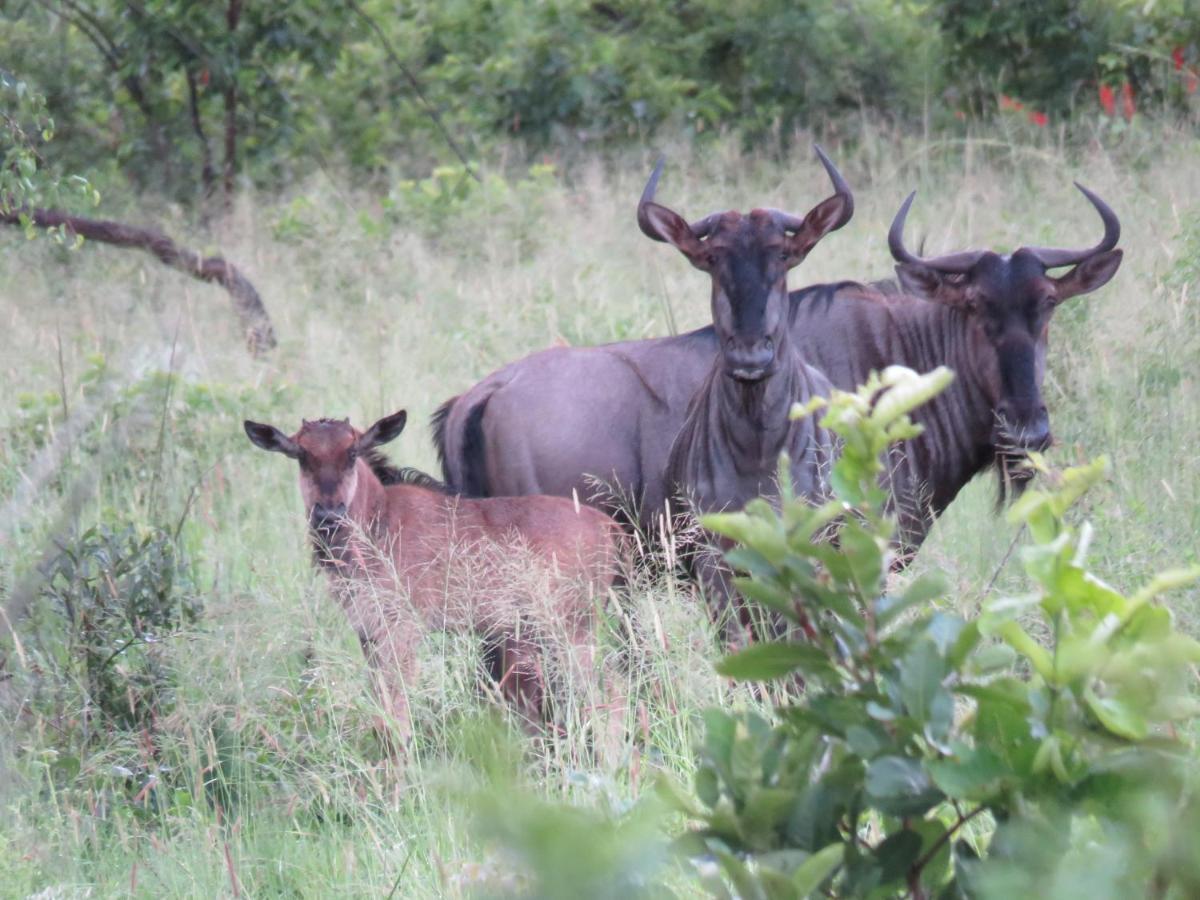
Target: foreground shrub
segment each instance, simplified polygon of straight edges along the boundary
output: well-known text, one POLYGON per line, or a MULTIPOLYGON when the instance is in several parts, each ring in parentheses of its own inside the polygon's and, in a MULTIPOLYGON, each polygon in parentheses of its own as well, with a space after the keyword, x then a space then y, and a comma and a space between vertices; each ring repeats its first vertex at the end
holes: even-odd
POLYGON ((714 893, 727 897, 730 884, 741 897, 990 895, 1195 896, 1200 886, 1194 831, 1174 824, 1197 819, 1193 664, 1200 660, 1200 644, 1176 631, 1169 610, 1154 601, 1161 592, 1197 579, 1197 571, 1166 573, 1132 595, 1123 594, 1087 571, 1090 527, 1067 524, 1068 511, 1105 475, 1105 460, 1051 477, 1052 488, 1027 492, 1009 513, 1030 535, 1020 557, 1033 586, 1027 595, 991 600, 974 622, 935 607, 947 590, 935 575, 916 578, 898 595, 887 591, 894 528, 877 481, 887 444, 917 434, 905 414, 950 381, 944 370, 921 376, 894 368, 853 395, 836 394, 823 421, 843 437, 844 451, 833 472, 834 500, 817 508, 786 496, 779 511, 758 500, 743 512, 705 517, 705 526, 739 543, 729 555, 743 593, 789 621, 803 637, 757 644, 723 660, 717 669, 732 678, 764 682, 803 678, 803 697, 777 706, 775 722, 751 712, 707 711, 693 800, 676 795, 680 808, 703 822, 680 842, 687 854, 715 858, 714 893), (835 523, 836 541, 821 537, 835 523))
POLYGON ((38 693, 60 713, 71 716, 77 713, 86 736, 114 728, 143 728, 170 709, 172 696, 168 645, 176 632, 196 621, 202 609, 188 567, 177 546, 175 535, 161 529, 112 528, 102 525, 91 528, 63 547, 47 566, 31 642, 38 693))

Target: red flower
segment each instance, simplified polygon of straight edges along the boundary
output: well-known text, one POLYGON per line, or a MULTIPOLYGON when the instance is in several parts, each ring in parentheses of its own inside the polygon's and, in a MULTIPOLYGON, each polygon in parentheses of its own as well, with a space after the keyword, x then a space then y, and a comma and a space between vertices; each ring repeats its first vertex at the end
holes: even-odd
POLYGON ((999 108, 1003 110, 1010 110, 1019 111, 1023 109, 1023 102, 1004 94, 999 94, 999 108))
POLYGON ((1189 70, 1186 74, 1186 89, 1189 94, 1196 93, 1199 88, 1200 90, 1200 75, 1195 71, 1189 70))
POLYGON ((1099 85, 1099 101, 1106 115, 1111 116, 1115 114, 1115 97, 1112 88, 1106 84, 1099 85))
POLYGON ((1040 127, 1045 127, 1048 122, 1048 116, 1044 112, 1036 111, 1031 111, 1028 115, 1029 121, 1040 127))
POLYGON ((1185 63, 1183 47, 1176 47, 1173 50, 1171 55, 1174 63, 1174 67, 1177 72, 1183 69, 1185 63))
POLYGON ((1133 89, 1127 80, 1122 86, 1121 94, 1122 106, 1122 114, 1127 121, 1132 119, 1135 113, 1135 107, 1133 89))

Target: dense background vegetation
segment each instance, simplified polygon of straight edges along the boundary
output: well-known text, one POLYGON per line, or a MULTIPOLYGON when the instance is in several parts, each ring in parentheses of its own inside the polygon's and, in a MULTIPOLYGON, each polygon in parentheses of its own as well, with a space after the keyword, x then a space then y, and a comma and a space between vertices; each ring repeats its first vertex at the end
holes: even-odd
MULTIPOLYGON (((920 189, 912 224, 931 250, 1090 242, 1098 223, 1069 182, 1094 187, 1122 215, 1125 265, 1103 292, 1066 303, 1055 316, 1045 392, 1059 443, 1047 457, 1056 469, 1107 454, 1111 473, 1067 514, 1072 553, 1127 596, 1169 567, 1199 562, 1200 506, 1200 139, 1200 12, 1192 2, 581 3, 290 4, 48 1, 4 4, 0 42, 3 154, 0 213, 39 204, 159 226, 207 253, 224 251, 259 288, 281 343, 260 360, 247 355, 226 297, 141 255, 15 229, 0 234, 0 611, 0 890, 15 896, 432 896, 529 891, 632 895, 662 884, 688 896, 716 869, 673 863, 665 840, 713 811, 662 806, 651 787, 662 777, 714 803, 768 775, 760 750, 783 694, 717 674, 718 645, 699 597, 674 577, 638 580, 602 624, 600 639, 616 662, 606 696, 579 684, 560 732, 536 738, 479 721, 490 705, 474 684, 479 649, 451 635, 427 640, 412 759, 396 767, 378 743, 358 644, 310 567, 292 469, 249 449, 239 425, 246 416, 286 426, 322 413, 365 421, 407 406, 412 424, 393 452, 400 462, 435 468, 424 420, 438 403, 504 362, 545 346, 658 335, 706 322, 704 279, 637 232, 631 212, 655 151, 669 153, 662 198, 689 214, 760 204, 805 210, 826 188, 809 143, 822 138, 856 190, 857 216, 797 270, 792 283, 887 276, 886 227, 904 194, 920 189), (720 768, 739 745, 737 771, 720 768)), ((1013 831, 1011 880, 993 869, 991 892, 1019 890, 1057 896, 1128 896, 1130 872, 1197 857, 1193 829, 1169 827, 1196 813, 1194 766, 1109 816, 1074 807, 1055 833, 1013 831)), ((1040 618, 1020 525, 993 515, 993 485, 979 480, 954 504, 909 572, 886 583, 896 597, 933 572, 947 583, 921 614, 976 623, 982 606, 1007 608, 1042 645, 1057 646, 1053 620, 1040 618)), ((946 809, 924 818, 866 817, 856 890, 921 851, 946 809)), ((812 845, 749 825, 745 844, 759 873, 803 864, 812 845)), ((1126 751, 1082 695, 1075 727, 1096 759, 1126 751)), ((1200 635, 1200 594, 1189 587, 1167 601, 1175 632, 1200 635)), ((988 812, 954 833, 985 853, 995 824, 988 812)), ((1046 752, 1031 796, 1058 800, 1062 786, 1046 752)), ((914 729, 897 753, 929 763, 941 753, 914 729)), ((1185 721, 1155 751, 1193 750, 1196 726, 1185 721)), ((1036 696, 1038 672, 1027 661, 1002 671, 1036 696)), ((953 722, 956 740, 979 737, 963 706, 953 722)), ((948 784, 978 803, 980 784, 948 784)), ((1171 691, 1195 688, 1174 670, 1171 691)))
POLYGON ((474 162, 519 143, 524 152, 587 152, 664 135, 735 133, 749 146, 775 152, 802 130, 844 132, 859 115, 936 130, 1000 112, 1018 112, 1038 126, 1075 132, 1093 127, 1098 116, 1194 107, 1200 63, 1200 8, 1194 0, 1064 0, 994 3, 989 0, 893 0, 724 2, 688 0, 657 4, 584 0, 452 0, 442 3, 290 3, 72 0, 7 3, 0 41, 0 68, 44 94, 60 133, 48 158, 70 171, 109 176, 186 201, 247 185, 274 188, 325 167, 360 180, 381 174, 424 175, 433 161, 449 161, 448 134, 474 162))

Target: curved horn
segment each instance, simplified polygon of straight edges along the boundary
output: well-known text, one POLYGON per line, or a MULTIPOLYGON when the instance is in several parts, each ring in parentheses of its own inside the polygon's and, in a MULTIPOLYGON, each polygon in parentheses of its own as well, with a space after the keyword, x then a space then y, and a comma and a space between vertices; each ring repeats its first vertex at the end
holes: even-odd
POLYGON ((1109 251, 1115 247, 1120 238, 1121 229, 1119 219, 1111 208, 1097 195, 1076 181, 1075 185, 1093 205, 1104 223, 1104 235, 1098 244, 1090 248, 1073 250, 1069 249, 1028 247, 1023 249, 1032 254, 1047 268, 1063 267, 1077 264, 1097 254, 1109 251))
POLYGON ((835 196, 843 196, 846 201, 843 213, 830 230, 837 230, 846 224, 852 217, 854 210, 854 202, 852 193, 847 183, 836 167, 824 152, 820 145, 814 144, 814 148, 835 189, 835 196))
POLYGON ((647 205, 653 201, 659 180, 661 176, 665 160, 665 156, 660 156, 656 163, 639 201, 637 212, 637 219, 640 229, 645 235, 657 241, 663 242, 665 240, 657 234, 649 223, 646 212, 647 205))
MULTIPOLYGON (((647 236, 657 241, 663 242, 664 238, 657 234, 649 222, 646 211, 647 205, 653 201, 666 157, 660 156, 644 189, 638 204, 637 218, 640 229, 647 236)), ((689 228, 696 237, 701 239, 707 237, 725 213, 717 212, 697 221, 689 224, 689 228)))
POLYGON ((888 247, 896 262, 932 268, 945 273, 966 273, 987 251, 966 251, 928 259, 918 257, 907 250, 903 243, 903 232, 907 216, 916 194, 915 189, 904 201, 894 219, 888 234, 888 247))
MULTIPOLYGON (((852 217, 854 210, 854 202, 852 193, 847 183, 841 174, 819 145, 814 144, 814 148, 834 187, 834 196, 843 195, 846 199, 844 212, 829 230, 834 231, 845 225, 852 217)), ((803 225, 806 217, 799 217, 775 208, 769 208, 765 210, 779 227, 788 232, 797 232, 803 225)))

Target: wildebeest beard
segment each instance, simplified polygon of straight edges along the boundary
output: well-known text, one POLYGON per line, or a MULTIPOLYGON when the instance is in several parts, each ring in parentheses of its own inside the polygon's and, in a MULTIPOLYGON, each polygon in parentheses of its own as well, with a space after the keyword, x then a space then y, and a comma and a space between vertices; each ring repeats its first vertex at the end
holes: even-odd
POLYGON ((1036 475, 1034 469, 1028 463, 1028 453, 1014 448, 999 446, 993 456, 991 466, 995 470, 997 482, 997 495, 995 509, 998 512, 1021 496, 1036 475))
POLYGON ((309 530, 314 561, 320 567, 341 570, 348 564, 351 530, 354 526, 345 518, 328 518, 320 524, 310 524, 309 530))

